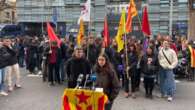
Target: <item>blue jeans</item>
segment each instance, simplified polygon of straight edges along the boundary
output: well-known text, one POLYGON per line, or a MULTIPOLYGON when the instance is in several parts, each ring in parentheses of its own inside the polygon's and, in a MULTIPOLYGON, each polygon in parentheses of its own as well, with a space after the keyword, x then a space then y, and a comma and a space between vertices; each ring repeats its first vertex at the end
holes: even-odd
POLYGON ((65 77, 65 61, 67 60, 63 59, 62 59, 60 63, 60 75, 61 81, 64 81, 65 77))
POLYGON ((4 88, 4 72, 5 74, 4 69, 0 69, 0 90, 1 92, 4 88))
POLYGON ((161 94, 163 95, 167 95, 173 97, 175 93, 176 89, 175 78, 175 74, 174 76, 173 70, 169 70, 161 69, 160 72, 160 82, 161 94))
POLYGON ((19 56, 19 62, 18 60, 19 64, 20 67, 24 67, 24 56, 19 56))

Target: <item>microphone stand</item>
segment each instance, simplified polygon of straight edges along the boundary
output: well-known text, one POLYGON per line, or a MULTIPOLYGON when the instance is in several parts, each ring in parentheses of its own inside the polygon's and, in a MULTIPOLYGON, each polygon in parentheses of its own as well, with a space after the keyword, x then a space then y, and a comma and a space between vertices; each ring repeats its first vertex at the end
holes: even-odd
POLYGON ((84 90, 86 88, 86 84, 89 77, 89 74, 87 74, 86 77, 84 84, 84 88, 83 86, 84 90))

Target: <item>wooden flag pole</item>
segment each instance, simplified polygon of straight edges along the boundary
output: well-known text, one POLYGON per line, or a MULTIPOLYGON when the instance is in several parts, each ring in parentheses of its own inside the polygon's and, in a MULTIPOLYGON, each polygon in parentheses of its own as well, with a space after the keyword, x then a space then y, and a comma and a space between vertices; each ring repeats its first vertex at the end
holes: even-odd
POLYGON ((125 39, 125 55, 126 67, 126 71, 127 79, 129 79, 129 65, 128 56, 128 52, 127 47, 128 49, 127 42, 127 36, 125 32, 124 38, 125 37, 124 41, 125 39))
POLYGON ((89 39, 91 32, 91 0, 90 2, 90 18, 88 24, 88 33, 87 46, 87 60, 89 60, 89 39))

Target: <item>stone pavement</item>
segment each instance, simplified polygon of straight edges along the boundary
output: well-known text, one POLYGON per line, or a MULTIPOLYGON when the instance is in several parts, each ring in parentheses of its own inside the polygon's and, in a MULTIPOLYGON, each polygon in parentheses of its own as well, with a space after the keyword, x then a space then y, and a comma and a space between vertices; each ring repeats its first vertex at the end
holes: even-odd
MULTIPOLYGON (((61 106, 61 97, 62 97, 65 86, 61 85, 57 85, 53 87, 49 87, 48 83, 43 83, 41 78, 39 77, 27 77, 26 73, 23 69, 22 72, 22 86, 24 86, 20 89, 14 90, 14 92, 10 93, 8 97, 4 97, 0 96, 0 110, 60 110, 61 106)), ((123 96, 123 92, 121 91, 115 102, 113 106, 113 110, 195 110, 195 82, 180 81, 182 82, 178 83, 177 84, 177 92, 176 97, 174 101, 170 103, 163 99, 157 97, 158 92, 154 92, 155 96, 153 100, 147 99, 144 98, 144 91, 142 87, 140 91, 137 95, 139 96, 135 99, 129 98, 124 98, 123 96)))

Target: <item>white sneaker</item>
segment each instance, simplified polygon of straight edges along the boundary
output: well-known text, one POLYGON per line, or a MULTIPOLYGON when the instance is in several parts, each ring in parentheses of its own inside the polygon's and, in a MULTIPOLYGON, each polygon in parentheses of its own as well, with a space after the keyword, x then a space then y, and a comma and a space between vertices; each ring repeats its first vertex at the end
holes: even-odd
POLYGON ((167 98, 168 102, 172 102, 173 98, 171 97, 169 97, 167 98))
POLYGON ((14 86, 17 88, 21 88, 21 85, 17 84, 14 86))
POLYGON ((8 96, 8 93, 7 93, 3 91, 2 92, 1 90, 0 95, 4 96, 8 96))
POLYGON ((12 86, 11 88, 10 86, 8 89, 8 92, 12 92, 13 90, 12 86))
POLYGON ((42 72, 40 71, 39 70, 38 75, 42 75, 42 72))

